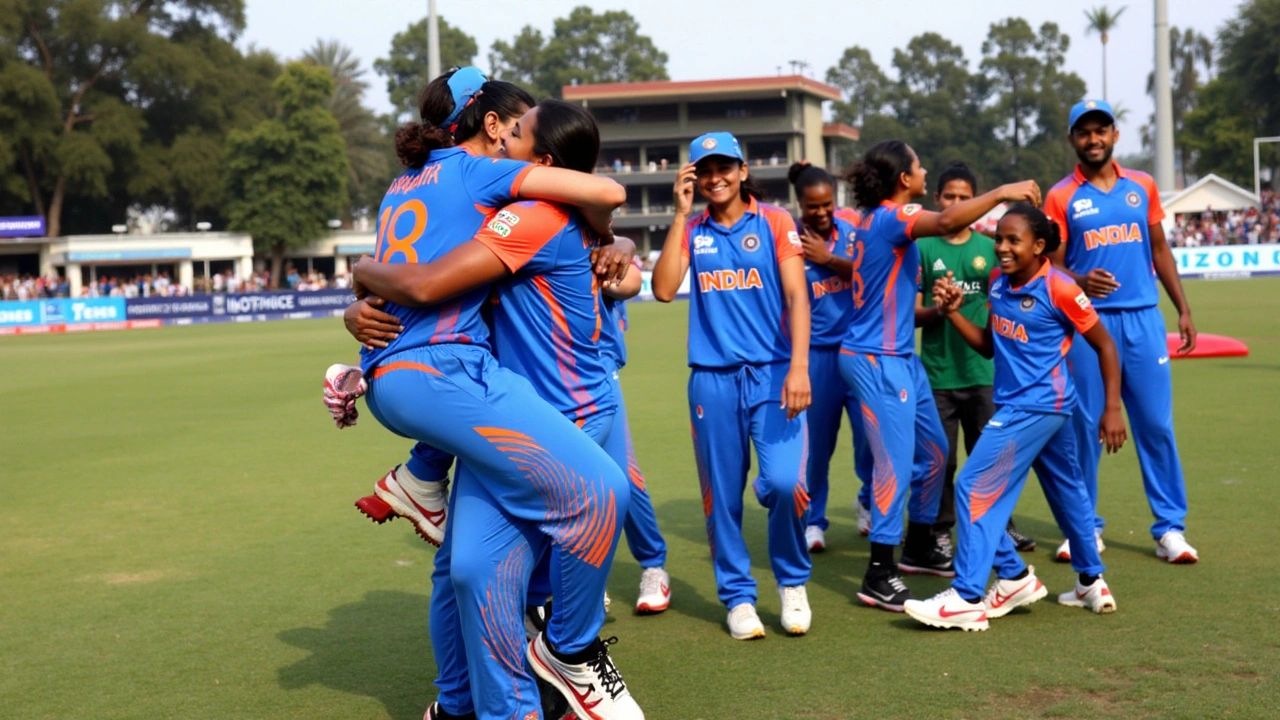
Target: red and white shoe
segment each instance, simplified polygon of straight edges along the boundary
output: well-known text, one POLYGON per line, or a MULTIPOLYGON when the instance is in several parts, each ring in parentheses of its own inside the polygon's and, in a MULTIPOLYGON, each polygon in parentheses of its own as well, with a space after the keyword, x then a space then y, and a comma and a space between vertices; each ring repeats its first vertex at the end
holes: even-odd
POLYGON ((421 481, 413 477, 404 466, 400 464, 375 484, 374 496, 363 498, 355 503, 359 510, 376 522, 381 523, 398 516, 409 520, 422 538, 438 548, 444 537, 447 519, 448 481, 421 481))
POLYGON ((1117 605, 1104 579, 1100 578, 1088 587, 1081 586, 1078 580, 1073 591, 1058 595, 1058 603, 1065 606, 1086 608, 1095 613, 1104 614, 1115 612, 1117 605))
MULTIPOLYGON (((1064 563, 1069 563, 1071 559, 1069 540, 1064 540, 1055 553, 1055 560, 1064 563)), ((1100 554, 1106 550, 1106 546, 1103 540, 1101 529, 1095 529, 1095 535, 1097 550, 1100 554)))
POLYGON ((825 533, 821 527, 815 525, 811 525, 806 528, 804 535, 807 548, 809 553, 814 554, 823 552, 825 549, 825 533))
POLYGON ((1198 562, 1198 551, 1187 542, 1183 533, 1178 531, 1168 531, 1157 541, 1156 556, 1173 564, 1192 564, 1198 562))
POLYGON ((991 586, 984 600, 988 619, 1000 618, 1016 608, 1033 604, 1047 596, 1047 589, 1035 574, 1035 566, 1028 566, 1028 575, 1021 579, 999 579, 991 586))
POLYGON ((637 614, 656 614, 665 611, 669 606, 671 594, 669 574, 661 567, 645 568, 640 579, 640 591, 635 610, 637 614))
POLYGON ((961 597, 953 588, 949 588, 927 600, 907 600, 903 606, 904 612, 912 618, 928 626, 946 629, 960 629, 966 631, 984 631, 990 628, 985 603, 981 601, 970 602, 961 597))
POLYGON ((865 537, 869 535, 871 526, 872 517, 870 508, 862 505, 859 501, 855 500, 854 506, 858 530, 860 535, 865 537))
POLYGON ((545 633, 540 633, 528 646, 527 655, 532 669, 538 676, 558 690, 580 720, 644 720, 643 712, 631 696, 621 675, 608 654, 608 646, 616 643, 616 638, 593 641, 591 658, 580 664, 567 663, 555 657, 547 643, 545 633))

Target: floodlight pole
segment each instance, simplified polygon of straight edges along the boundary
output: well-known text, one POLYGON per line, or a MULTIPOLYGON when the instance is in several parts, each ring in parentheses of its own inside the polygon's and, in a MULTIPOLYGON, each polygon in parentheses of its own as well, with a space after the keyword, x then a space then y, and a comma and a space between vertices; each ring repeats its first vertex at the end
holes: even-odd
POLYGON ((441 59, 439 43, 439 33, 438 16, 436 6, 436 0, 428 0, 428 20, 427 24, 428 40, 428 76, 432 81, 441 74, 441 59))
POLYGON ((1155 179, 1157 187, 1161 192, 1174 190, 1174 155, 1172 99, 1170 76, 1170 57, 1167 0, 1154 0, 1154 29, 1155 33, 1154 88, 1156 111, 1154 161, 1155 179))
POLYGON ((1253 143, 1254 183, 1255 196, 1258 202, 1261 202, 1260 156, 1260 144, 1267 143, 1280 142, 1280 136, 1254 138, 1253 143))

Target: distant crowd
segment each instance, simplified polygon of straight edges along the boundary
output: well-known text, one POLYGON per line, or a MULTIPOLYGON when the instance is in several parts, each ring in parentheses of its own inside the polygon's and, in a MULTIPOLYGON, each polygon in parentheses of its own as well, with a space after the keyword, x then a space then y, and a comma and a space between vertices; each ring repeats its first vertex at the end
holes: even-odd
MULTIPOLYGON (((167 272, 129 276, 99 275, 94 283, 86 283, 80 290, 79 297, 89 298, 110 297, 181 297, 199 294, 241 293, 266 292, 270 285, 270 272, 265 270, 242 278, 231 271, 216 273, 209 277, 197 276, 189 288, 173 280, 167 272)), ((21 301, 51 298, 66 298, 71 296, 70 282, 57 273, 47 276, 0 274, 0 301, 21 301)), ((284 284, 288 289, 303 292, 335 288, 342 289, 349 287, 349 276, 342 272, 331 279, 318 272, 303 273, 290 266, 285 271, 284 284)))
POLYGON ((1251 208, 1246 210, 1216 211, 1209 209, 1200 213, 1185 213, 1177 216, 1169 240, 1174 247, 1193 247, 1250 244, 1280 243, 1280 193, 1264 189, 1261 199, 1261 209, 1251 208))

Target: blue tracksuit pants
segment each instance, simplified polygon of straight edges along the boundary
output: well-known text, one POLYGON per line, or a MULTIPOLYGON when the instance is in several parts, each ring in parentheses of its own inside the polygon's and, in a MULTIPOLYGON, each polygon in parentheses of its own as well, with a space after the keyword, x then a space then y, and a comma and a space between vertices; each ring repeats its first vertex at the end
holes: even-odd
POLYGON ((743 498, 750 464, 749 443, 754 445, 761 469, 752 486, 758 501, 768 510, 768 546, 772 569, 779 586, 800 586, 809 580, 811 564, 803 536, 809 517, 809 499, 805 479, 808 434, 804 413, 789 421, 781 404, 782 390, 789 362, 716 369, 693 367, 687 388, 694 448, 719 599, 729 608, 744 602, 756 603, 757 586, 750 573, 750 559, 742 529, 743 498))
POLYGON ((431 616, 432 638, 441 672, 438 682, 442 707, 452 713, 477 712, 481 718, 521 716, 538 709, 538 693, 524 659, 523 610, 528 579, 535 562, 552 544, 563 551, 552 575, 553 591, 560 601, 546 633, 553 646, 565 653, 579 652, 598 636, 604 617, 601 601, 630 496, 626 476, 598 445, 541 399, 525 379, 502 368, 485 349, 463 345, 441 345, 404 351, 386 359, 371 375, 368 403, 373 414, 387 429, 457 456, 459 461, 445 546, 437 553, 431 616), (464 651, 471 693, 460 692, 465 682, 456 653, 464 651))
MULTIPOLYGON (((1184 531, 1188 507, 1185 483, 1173 426, 1173 386, 1163 317, 1157 307, 1132 310, 1098 310, 1100 320, 1115 341, 1122 368, 1122 395, 1140 465, 1144 487, 1155 522, 1150 529, 1153 538, 1158 539, 1168 531, 1184 531)), ((1105 392, 1096 352, 1086 342, 1075 342, 1067 354, 1079 399, 1073 418, 1084 475, 1096 513, 1098 497, 1098 467, 1103 447, 1098 441, 1100 419, 1105 406, 1105 392)), ((1104 525, 1099 515, 1096 519, 1099 529, 1104 525)))
POLYGON ((861 407, 856 397, 847 387, 839 373, 839 346, 811 349, 809 370, 812 390, 812 403, 806 412, 809 434, 810 453, 807 469, 807 481, 811 503, 809 524, 825 530, 830 526, 825 514, 828 502, 830 463, 836 449, 843 414, 847 414, 852 428, 855 473, 861 482, 859 496, 865 506, 870 502, 861 495, 868 493, 874 460, 866 441, 862 426, 861 407))
POLYGON ((902 517, 904 503, 911 523, 933 524, 936 519, 944 482, 948 445, 923 365, 917 355, 904 356, 872 355, 842 351, 839 360, 840 374, 861 403, 861 419, 867 443, 874 459, 870 493, 872 520, 870 542, 897 546, 901 542, 903 531, 902 517), (911 490, 910 502, 906 500, 908 483, 901 480, 908 477, 911 490))

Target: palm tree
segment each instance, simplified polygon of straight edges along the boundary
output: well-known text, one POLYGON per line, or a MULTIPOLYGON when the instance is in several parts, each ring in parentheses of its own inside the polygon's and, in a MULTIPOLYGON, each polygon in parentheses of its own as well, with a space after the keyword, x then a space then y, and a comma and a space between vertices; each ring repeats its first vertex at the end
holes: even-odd
POLYGON ((1107 99, 1106 47, 1109 39, 1109 34, 1117 26, 1119 18, 1128 7, 1122 7, 1113 13, 1108 7, 1104 5, 1085 12, 1085 16, 1088 21, 1086 28, 1086 34, 1094 32, 1100 35, 1102 47, 1103 71, 1103 100, 1107 99))
POLYGON ((326 103, 326 108, 336 119, 346 144, 349 169, 348 186, 349 202, 343 218, 345 228, 351 226, 353 211, 366 207, 385 188, 373 186, 387 178, 387 138, 383 133, 377 117, 372 111, 362 105, 363 96, 369 85, 364 79, 365 71, 351 49, 336 40, 317 40, 316 44, 302 55, 305 61, 327 68, 335 83, 334 93, 326 103))
MULTIPOLYGON (((1195 106, 1197 92, 1204 83, 1212 79, 1214 59, 1214 47, 1211 39, 1190 28, 1180 31, 1175 27, 1170 29, 1170 44, 1172 92, 1172 112, 1175 136, 1181 134, 1183 119, 1195 106), (1199 74, 1202 66, 1205 75, 1199 74)), ((1181 168, 1183 186, 1187 185, 1187 174, 1190 164, 1190 148, 1180 143, 1177 148, 1181 168)), ((1147 94, 1154 96, 1155 89, 1154 73, 1149 73, 1147 81, 1147 94)))

